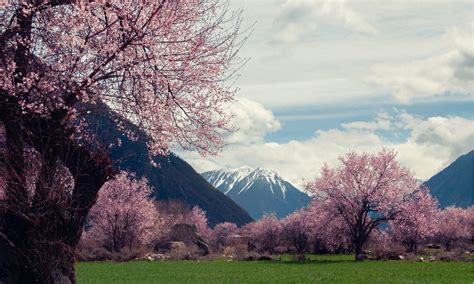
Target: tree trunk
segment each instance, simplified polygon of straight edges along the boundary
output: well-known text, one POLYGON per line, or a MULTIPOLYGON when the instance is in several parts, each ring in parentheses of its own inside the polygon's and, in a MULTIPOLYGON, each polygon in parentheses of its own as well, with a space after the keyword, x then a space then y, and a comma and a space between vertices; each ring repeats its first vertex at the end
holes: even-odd
POLYGON ((96 199, 98 191, 113 173, 110 160, 102 154, 79 145, 62 134, 57 132, 53 133, 53 129, 57 129, 52 122, 36 120, 34 126, 25 124, 25 128, 32 132, 27 135, 29 144, 40 152, 43 159, 47 158, 49 162, 43 163, 38 179, 34 198, 21 209, 11 206, 9 199, 0 203, 0 283, 75 283, 74 258, 75 247, 79 241, 86 218, 89 211, 96 199), (70 171, 74 179, 74 187, 71 194, 61 191, 61 187, 51 181, 52 174, 56 169, 56 158, 70 171), (55 145, 53 150, 47 145, 55 145))
POLYGON ((75 283, 74 260, 73 252, 69 249, 65 251, 63 244, 59 243, 52 246, 48 245, 41 246, 37 244, 38 239, 29 245, 24 244, 22 249, 13 246, 3 239, 0 243, 0 283, 12 284, 21 283, 75 283), (30 251, 30 255, 24 253, 30 251))
POLYGON ((362 248, 358 246, 355 246, 355 261, 360 261, 361 259, 359 257, 360 254, 362 254, 362 248))
POLYGON ((356 239, 355 241, 354 239, 353 245, 355 253, 355 260, 358 261, 363 260, 360 258, 359 257, 363 252, 364 241, 360 239, 356 239))
MULTIPOLYGON (((34 117, 35 113, 25 113, 21 110, 19 101, 15 100, 28 94, 21 93, 11 96, 0 88, 0 122, 4 125, 6 134, 5 169, 7 176, 6 201, 0 201, 0 283, 75 283, 74 266, 74 250, 80 238, 83 226, 90 208, 95 202, 98 191, 113 173, 110 160, 99 151, 99 147, 83 147, 71 139, 72 130, 63 125, 66 110, 56 112, 51 114, 50 118, 34 117), (23 152, 25 146, 33 147, 46 162, 39 175, 46 179, 46 183, 37 185, 35 195, 31 201, 25 183, 25 164, 23 152), (58 190, 58 186, 50 181, 54 175, 51 170, 58 160, 71 172, 75 182, 72 194, 52 198, 50 193, 58 190)), ((33 5, 43 5, 42 0, 30 3, 21 3, 23 7, 15 12, 15 23, 18 27, 17 40, 18 45, 14 49, 14 60, 16 67, 14 74, 14 82, 16 86, 21 85, 25 77, 37 63, 30 45, 33 19, 38 10, 33 5)), ((68 3, 71 1, 53 1, 54 6, 68 3)), ((2 57, 7 57, 2 45, 2 57)), ((68 106, 72 106, 73 101, 69 103, 65 100, 68 106)))

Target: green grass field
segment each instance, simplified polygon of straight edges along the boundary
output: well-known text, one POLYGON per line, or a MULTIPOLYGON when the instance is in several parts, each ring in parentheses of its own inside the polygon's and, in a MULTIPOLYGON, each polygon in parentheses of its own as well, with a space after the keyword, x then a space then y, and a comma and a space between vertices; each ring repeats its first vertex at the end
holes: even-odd
POLYGON ((474 280, 474 262, 436 262, 426 263, 402 261, 375 261, 353 262, 353 256, 337 256, 312 256, 312 260, 304 263, 296 263, 288 260, 267 262, 253 261, 228 261, 224 260, 206 261, 169 261, 147 262, 139 261, 124 263, 98 262, 78 263, 77 268, 77 277, 78 283, 219 283, 466 283, 471 284, 474 280))

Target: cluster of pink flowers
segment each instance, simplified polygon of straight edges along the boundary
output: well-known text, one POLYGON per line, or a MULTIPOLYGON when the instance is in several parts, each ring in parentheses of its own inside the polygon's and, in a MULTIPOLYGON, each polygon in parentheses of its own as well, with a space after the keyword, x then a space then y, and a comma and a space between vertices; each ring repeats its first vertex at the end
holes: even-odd
POLYGON ((196 225, 198 233, 209 239, 214 232, 209 227, 205 211, 196 206, 189 211, 183 204, 167 204, 171 207, 176 206, 175 210, 164 211, 159 208, 163 203, 158 203, 153 200, 152 190, 145 178, 137 179, 134 175, 123 172, 105 184, 101 189, 96 203, 90 210, 88 221, 83 237, 85 240, 94 241, 109 250, 119 252, 125 247, 132 247, 136 245, 150 246, 161 237, 167 234, 172 227, 177 224, 191 224, 196 225))
POLYGON ((410 200, 409 200, 400 206, 400 212, 394 219, 390 221, 390 226, 393 232, 394 238, 402 243, 406 248, 410 252, 416 251, 418 245, 433 236, 436 231, 438 226, 437 222, 438 208, 437 209, 438 203, 430 194, 428 189, 422 186, 419 191, 414 193, 410 200))
POLYGON ((145 179, 138 180, 132 175, 123 172, 112 180, 106 183, 101 189, 98 196, 96 204, 92 207, 89 213, 88 229, 85 233, 85 237, 97 241, 102 245, 112 251, 120 251, 123 247, 132 245, 137 243, 148 244, 153 240, 153 229, 156 218, 156 213, 155 206, 151 198, 152 191, 145 179))
POLYGON ((234 89, 224 83, 240 65, 237 53, 244 38, 239 38, 240 14, 226 14, 226 5, 213 1, 162 1, 145 5, 137 5, 131 1, 116 2, 112 5, 105 5, 101 1, 70 5, 59 5, 53 8, 44 6, 26 8, 26 4, 13 3, 3 8, 0 17, 0 26, 7 36, 9 30, 15 30, 17 22, 10 20, 20 11, 27 17, 34 17, 33 26, 27 37, 2 37, 2 59, 0 63, 0 88, 18 101, 25 113, 34 113, 46 116, 59 109, 66 109, 72 122, 81 116, 76 105, 83 104, 93 105, 104 102, 126 118, 139 125, 149 136, 149 148, 153 154, 163 154, 171 144, 177 143, 185 148, 196 150, 203 154, 216 152, 223 144, 218 129, 230 130, 230 116, 224 112, 224 106, 233 99, 234 89), (13 53, 5 52, 20 45, 25 46, 34 54, 24 74, 19 74, 13 53))

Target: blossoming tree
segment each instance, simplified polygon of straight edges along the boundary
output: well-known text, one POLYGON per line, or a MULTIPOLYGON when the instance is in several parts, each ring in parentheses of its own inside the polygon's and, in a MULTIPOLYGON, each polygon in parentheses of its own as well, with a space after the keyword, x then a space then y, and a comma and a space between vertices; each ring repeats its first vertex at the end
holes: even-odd
POLYGON ((411 199, 407 202, 401 205, 400 212, 396 218, 390 222, 390 226, 393 232, 394 238, 402 243, 408 252, 416 252, 418 246, 421 242, 426 241, 429 237, 433 236, 436 228, 437 205, 438 205, 437 201, 430 194, 428 188, 422 187, 419 191, 415 192, 411 199))
POLYGON ((347 231, 357 258, 358 254, 362 253, 363 247, 372 231, 381 224, 397 217, 401 210, 401 206, 410 199, 418 187, 416 180, 409 170, 399 165, 394 152, 382 151, 376 154, 362 154, 350 153, 340 158, 340 166, 333 168, 324 165, 320 177, 308 185, 308 189, 312 191, 318 199, 324 200, 328 210, 335 216, 342 218, 347 226, 347 231))
POLYGON ((347 251, 352 246, 348 239, 347 226, 343 219, 339 216, 332 214, 332 211, 327 209, 326 201, 314 199, 307 208, 307 214, 309 218, 309 227, 310 241, 313 246, 313 252, 318 253, 336 252, 347 251))
POLYGON ((200 234, 209 240, 212 236, 212 230, 209 226, 207 217, 206 212, 197 206, 195 206, 188 215, 189 215, 186 219, 189 224, 191 224, 196 225, 197 231, 200 234))
POLYGON ((281 237, 284 241, 293 246, 298 254, 303 255, 307 250, 309 245, 311 233, 310 227, 311 225, 311 217, 305 209, 301 209, 285 217, 281 222, 281 237))
POLYGON ((281 232, 281 223, 277 218, 275 214, 265 214, 263 217, 255 221, 251 226, 250 234, 254 243, 257 244, 257 248, 262 251, 267 251, 273 254, 276 247, 277 247, 280 240, 279 236, 281 232))
POLYGON ((472 214, 472 209, 464 209, 452 206, 442 210, 440 210, 436 216, 437 222, 437 226, 435 235, 437 240, 449 251, 454 243, 458 241, 463 239, 468 240, 472 239, 472 231, 471 229, 473 217, 472 214))
POLYGON ((231 244, 233 236, 239 232, 239 229, 236 224, 228 222, 223 222, 225 223, 220 223, 215 226, 213 230, 212 238, 214 242, 214 246, 216 250, 220 250, 223 247, 228 246, 231 244))
MULTIPOLYGON (((103 146, 86 129, 88 113, 105 105, 120 116, 133 122, 139 131, 146 133, 150 155, 166 153, 170 145, 175 143, 203 154, 215 153, 223 145, 219 130, 229 130, 229 116, 224 113, 223 106, 232 99, 233 91, 224 83, 237 59, 236 54, 240 46, 239 37, 240 14, 226 12, 226 5, 215 1, 146 1, 140 5, 133 1, 106 2, 102 1, 44 0, 32 1, 3 1, 0 11, 0 123, 5 131, 5 197, 0 205, 0 282, 37 282, 74 281, 74 248, 79 240, 87 214, 103 184, 113 176, 114 170, 103 146), (34 148, 40 155, 40 169, 34 188, 34 195, 30 202, 26 182, 24 151, 28 147, 34 148), (61 166, 73 180, 71 191, 58 191, 53 177, 61 166)), ((123 125, 118 125, 123 133, 132 138, 138 134, 123 125)))
POLYGON ((112 180, 104 184, 99 193, 96 204, 92 207, 89 213, 88 224, 89 228, 85 234, 87 238, 97 241, 100 245, 113 252, 119 252, 125 247, 132 247, 138 244, 147 245, 154 239, 154 227, 157 216, 157 212, 155 206, 151 197, 152 191, 145 179, 137 180, 132 175, 122 172, 112 180))

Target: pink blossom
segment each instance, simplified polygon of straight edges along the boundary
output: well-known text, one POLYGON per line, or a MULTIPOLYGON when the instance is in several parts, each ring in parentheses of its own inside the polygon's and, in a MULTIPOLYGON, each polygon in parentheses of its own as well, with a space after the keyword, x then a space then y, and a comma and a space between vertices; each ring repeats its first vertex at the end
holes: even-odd
POLYGON ((203 236, 209 239, 212 235, 212 230, 209 226, 206 214, 206 212, 197 206, 195 206, 188 215, 187 219, 186 217, 188 223, 196 225, 198 233, 199 233, 203 236))
MULTIPOLYGON (((121 1, 108 6, 99 1, 70 5, 34 7, 24 12, 34 18, 33 26, 27 38, 18 35, 2 38, 0 69, 0 87, 7 95, 15 97, 25 112, 49 116, 54 110, 67 109, 70 121, 77 119, 76 107, 83 102, 90 105, 104 102, 124 117, 131 120, 147 133, 152 154, 164 154, 171 145, 178 144, 184 148, 196 150, 202 154, 215 153, 224 144, 218 130, 231 130, 230 116, 224 113, 224 106, 233 99, 234 88, 225 83, 242 62, 236 55, 245 37, 239 38, 240 14, 226 14, 227 5, 213 1, 161 1, 138 5, 132 1, 121 1), (35 55, 28 64, 29 68, 18 77, 14 52, 5 52, 16 48, 21 44, 35 55)), ((0 23, 3 32, 11 27, 10 21, 23 5, 12 3, 3 12, 0 23)), ((132 129, 123 129, 124 133, 133 137, 132 129)))
POLYGON ((250 234, 254 243, 256 244, 258 249, 263 251, 267 251, 273 253, 275 248, 279 243, 279 238, 281 231, 281 223, 277 218, 275 214, 267 214, 263 216, 263 217, 247 226, 247 230, 250 234))
POLYGON ((139 244, 147 245, 154 239, 154 225, 156 218, 156 210, 150 195, 152 192, 145 179, 138 180, 132 175, 123 172, 112 180, 106 183, 100 190, 96 204, 91 209, 89 215, 88 229, 85 234, 86 238, 95 240, 111 251, 119 251, 123 248, 139 244))
POLYGON ((394 238, 402 243, 406 248, 407 252, 414 252, 420 243, 433 236, 436 228, 437 202, 430 194, 428 188, 421 187, 419 191, 415 192, 408 202, 406 202, 400 206, 400 212, 394 219, 389 222, 394 235, 394 238))
POLYGON ((437 220, 436 239, 449 251, 455 242, 463 239, 468 240, 472 238, 472 226, 473 222, 472 207, 469 209, 463 209, 452 206, 440 211, 436 216, 437 220))
POLYGON ((215 226, 213 230, 212 239, 214 240, 216 248, 219 249, 220 247, 224 247, 230 245, 231 243, 232 238, 239 232, 239 229, 236 224, 228 222, 223 222, 225 223, 220 223, 215 226))
POLYGON ((319 177, 307 187, 315 194, 315 198, 323 200, 325 208, 335 216, 342 219, 346 226, 351 243, 356 254, 360 254, 371 232, 381 224, 397 217, 401 210, 401 206, 410 199, 418 189, 418 184, 412 173, 397 162, 395 153, 390 151, 382 151, 376 154, 362 154, 350 153, 340 158, 340 165, 335 168, 324 166, 319 177))
POLYGON ((286 242, 295 248, 298 253, 304 253, 308 248, 310 242, 311 232, 311 217, 307 210, 302 209, 291 214, 285 218, 281 222, 281 238, 286 242))

